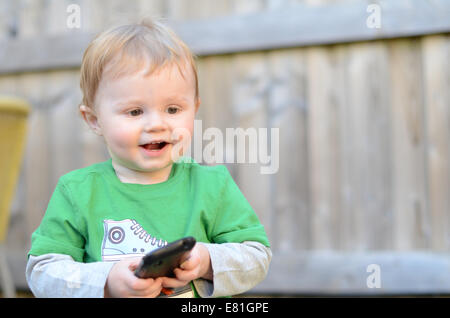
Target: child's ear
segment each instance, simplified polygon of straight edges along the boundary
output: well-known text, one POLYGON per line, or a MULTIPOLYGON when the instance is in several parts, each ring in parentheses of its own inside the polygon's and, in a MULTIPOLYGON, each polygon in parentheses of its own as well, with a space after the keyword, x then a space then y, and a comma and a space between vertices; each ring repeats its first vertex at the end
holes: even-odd
POLYGON ((102 134, 101 127, 100 127, 98 122, 98 118, 95 112, 92 108, 85 105, 79 105, 79 110, 83 118, 88 125, 97 135, 101 136, 102 134))
POLYGON ((200 97, 199 96, 196 100, 195 108, 195 112, 196 114, 201 103, 200 97))

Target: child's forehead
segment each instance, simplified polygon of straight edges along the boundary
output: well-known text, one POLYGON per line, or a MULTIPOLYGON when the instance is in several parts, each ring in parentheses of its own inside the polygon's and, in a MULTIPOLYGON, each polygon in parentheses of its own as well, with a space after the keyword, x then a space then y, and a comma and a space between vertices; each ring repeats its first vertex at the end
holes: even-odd
POLYGON ((171 74, 180 75, 183 77, 188 77, 193 72, 193 66, 186 60, 171 60, 155 61, 151 59, 141 58, 137 59, 128 57, 118 57, 111 60, 104 68, 102 76, 102 79, 114 80, 124 76, 133 76, 137 75, 142 76, 148 76, 164 74, 171 75, 171 74))
POLYGON ((166 63, 158 67, 153 66, 143 62, 139 67, 134 67, 123 70, 119 70, 112 68, 106 69, 102 76, 99 87, 99 98, 115 99, 119 97, 123 97, 124 93, 141 92, 144 87, 146 91, 151 92, 150 88, 147 84, 152 83, 159 89, 158 94, 162 99, 166 95, 191 95, 196 96, 196 85, 192 67, 189 67, 189 62, 182 62, 180 63, 166 63))

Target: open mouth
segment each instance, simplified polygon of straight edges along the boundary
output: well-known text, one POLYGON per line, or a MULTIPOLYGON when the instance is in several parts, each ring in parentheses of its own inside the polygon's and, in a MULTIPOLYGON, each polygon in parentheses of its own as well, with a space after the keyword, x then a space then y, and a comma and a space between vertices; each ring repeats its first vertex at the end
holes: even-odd
POLYGON ((158 151, 164 148, 168 143, 164 141, 160 141, 162 142, 154 142, 142 145, 139 147, 142 147, 149 151, 158 151))

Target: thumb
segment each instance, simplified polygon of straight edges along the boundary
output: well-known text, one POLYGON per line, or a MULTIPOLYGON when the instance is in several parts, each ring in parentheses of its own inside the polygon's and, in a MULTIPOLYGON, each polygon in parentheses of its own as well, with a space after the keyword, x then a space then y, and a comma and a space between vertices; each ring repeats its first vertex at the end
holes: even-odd
POLYGON ((134 259, 130 259, 128 264, 128 268, 132 271, 136 270, 136 269, 139 265, 141 261, 142 258, 132 258, 134 259))
POLYGON ((180 260, 180 268, 184 270, 186 266, 186 262, 187 262, 191 259, 191 255, 192 256, 190 252, 188 252, 184 254, 180 260))

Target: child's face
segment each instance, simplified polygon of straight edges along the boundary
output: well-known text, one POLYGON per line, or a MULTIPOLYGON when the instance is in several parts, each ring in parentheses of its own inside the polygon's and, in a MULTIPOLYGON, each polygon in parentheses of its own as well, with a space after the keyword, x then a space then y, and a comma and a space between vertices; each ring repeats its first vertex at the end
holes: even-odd
POLYGON ((193 72, 189 67, 184 67, 182 75, 176 65, 169 65, 148 75, 142 72, 113 79, 106 77, 102 79, 97 91, 95 112, 96 122, 90 124, 98 134, 103 135, 117 173, 119 170, 122 177, 128 173, 132 175, 143 174, 149 177, 165 171, 167 177, 173 162, 172 153, 173 148, 180 146, 180 141, 174 133, 175 130, 189 133, 188 137, 192 137, 195 115, 199 105, 195 95, 195 82, 193 72), (150 144, 157 141, 163 142, 158 144, 150 144))

